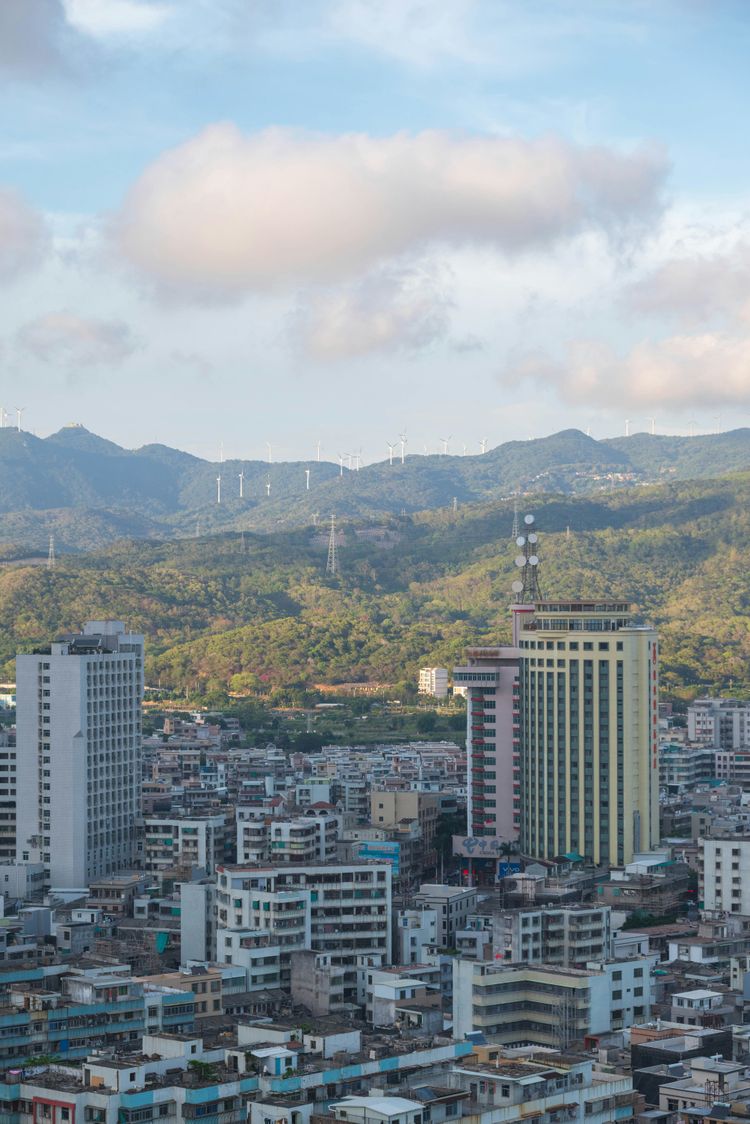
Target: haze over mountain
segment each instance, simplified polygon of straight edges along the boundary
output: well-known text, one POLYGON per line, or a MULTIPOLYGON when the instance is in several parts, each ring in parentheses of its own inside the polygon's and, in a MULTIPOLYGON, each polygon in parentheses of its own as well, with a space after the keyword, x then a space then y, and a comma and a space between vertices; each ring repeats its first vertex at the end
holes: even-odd
POLYGON ((158 443, 131 452, 79 426, 68 426, 44 439, 6 427, 0 431, 0 540, 6 551, 46 552, 49 533, 54 533, 58 551, 84 552, 123 538, 174 538, 217 530, 270 530, 303 526, 330 516, 369 519, 501 499, 517 493, 585 494, 664 480, 705 479, 750 467, 750 429, 696 437, 671 437, 643 434, 598 441, 577 430, 566 430, 542 439, 508 442, 477 456, 407 455, 402 465, 400 457, 356 469, 325 461, 286 462, 240 461, 210 462, 158 443), (221 504, 217 503, 217 476, 221 476, 221 504), (244 496, 240 499, 240 472, 244 496))

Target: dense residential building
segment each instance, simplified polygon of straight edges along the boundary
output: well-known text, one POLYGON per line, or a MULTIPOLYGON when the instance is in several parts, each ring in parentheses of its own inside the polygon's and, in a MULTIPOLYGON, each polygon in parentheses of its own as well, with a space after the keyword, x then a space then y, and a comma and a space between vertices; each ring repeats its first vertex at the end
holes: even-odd
POLYGON ((8 1007, 0 1007, 0 1063, 5 1066, 19 1065, 29 1056, 60 1055, 70 1061, 84 1058, 98 1045, 114 1048, 131 1048, 147 1030, 181 1033, 192 1030, 195 1018, 195 1000, 192 993, 136 980, 131 977, 129 966, 117 965, 82 971, 74 971, 56 978, 49 974, 43 976, 44 987, 34 987, 27 971, 18 984, 9 983, 7 993, 8 1007))
POLYGON ((289 959, 292 951, 309 949, 330 954, 330 968, 344 971, 343 1003, 356 1002, 356 966, 361 957, 372 957, 379 964, 390 964, 392 936, 391 868, 388 863, 349 864, 224 867, 218 870, 217 913, 217 957, 225 961, 244 936, 255 932, 266 933, 281 950, 283 978, 289 984, 289 959))
POLYGON ((543 963, 552 965, 575 966, 597 959, 609 959, 612 953, 611 910, 607 907, 570 906, 561 908, 520 909, 501 912, 494 918, 495 954, 512 963, 543 963))
POLYGON ((133 866, 136 854, 137 821, 140 811, 141 702, 143 694, 143 637, 125 631, 124 625, 116 621, 93 621, 86 624, 81 634, 66 636, 31 654, 17 656, 17 860, 45 863, 51 886, 84 887, 97 878, 133 866))
POLYGON ((736 835, 715 835, 701 839, 699 845, 699 895, 705 910, 750 916, 750 839, 736 835))
POLYGON ((534 1044, 567 1050, 573 1043, 621 1029, 649 1016, 651 1001, 650 973, 654 958, 637 958, 629 960, 593 961, 583 969, 535 965, 505 965, 455 957, 453 965, 453 1034, 459 1038, 478 1031, 489 1040, 507 1046, 534 1044))
POLYGON ((442 947, 455 947, 456 932, 463 929, 469 916, 476 910, 477 898, 477 889, 438 884, 423 884, 414 898, 415 905, 419 908, 434 911, 437 917, 436 934, 437 944, 442 947))
POLYGON ((233 837, 234 825, 228 827, 226 814, 198 816, 171 815, 167 816, 150 815, 144 818, 143 866, 146 871, 153 872, 180 866, 197 867, 210 874, 217 867, 233 857, 233 837))
POLYGON ((696 700, 687 707, 687 733, 689 741, 702 743, 718 750, 734 750, 750 748, 750 702, 735 699, 704 698, 696 700))
POLYGON ((580 855, 596 864, 620 865, 629 862, 634 852, 648 849, 658 841, 658 639, 654 629, 636 623, 629 604, 615 601, 541 602, 520 622, 521 806, 521 847, 527 855, 549 859, 568 854, 580 855))
POLYGON ((439 667, 427 667, 419 669, 418 688, 419 693, 438 698, 446 698, 448 694, 449 678, 447 669, 439 667))
POLYGON ((519 650, 511 647, 474 647, 467 649, 465 663, 454 668, 454 683, 467 689, 467 835, 471 837, 493 836, 506 840, 515 840, 520 832, 521 800, 520 781, 518 687, 519 650))
POLYGON ((249 815, 246 808, 237 808, 237 865, 255 863, 323 863, 336 860, 337 846, 341 825, 341 819, 329 804, 311 806, 303 815, 295 817, 249 815))
POLYGON ((372 824, 379 827, 394 828, 403 820, 412 820, 418 823, 426 851, 432 847, 438 822, 439 798, 437 794, 412 790, 386 789, 378 787, 371 790, 370 801, 371 812, 370 819, 372 824))
MULTIPOLYGON (((659 781, 661 788, 674 792, 684 792, 719 775, 716 760, 717 755, 711 747, 702 745, 691 745, 680 742, 669 741, 659 743, 659 781)), ((750 754, 747 763, 750 765, 750 754)))

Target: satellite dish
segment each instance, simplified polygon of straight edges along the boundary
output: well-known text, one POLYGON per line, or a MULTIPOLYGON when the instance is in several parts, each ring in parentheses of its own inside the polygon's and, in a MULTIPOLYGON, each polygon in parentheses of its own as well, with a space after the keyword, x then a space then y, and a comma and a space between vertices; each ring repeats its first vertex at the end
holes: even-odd
POLYGON ((535 555, 531 555, 528 560, 531 566, 537 566, 539 563, 539 558, 535 555))
POLYGON ((528 542, 533 545, 537 543, 538 539, 538 537, 535 533, 531 533, 528 537, 528 542))
POLYGON ((523 582, 517 580, 512 583, 511 589, 515 593, 519 593, 523 591, 523 582))
POLYGON ((530 525, 534 523, 535 519, 533 515, 528 514, 524 517, 524 521, 526 525, 530 525))
POLYGON ((515 563, 519 568, 525 566, 526 560, 523 555, 518 555, 515 559, 515 563))
POLYGON ((524 536, 518 536, 516 539, 516 545, 519 547, 523 547, 525 544, 525 540, 524 536))

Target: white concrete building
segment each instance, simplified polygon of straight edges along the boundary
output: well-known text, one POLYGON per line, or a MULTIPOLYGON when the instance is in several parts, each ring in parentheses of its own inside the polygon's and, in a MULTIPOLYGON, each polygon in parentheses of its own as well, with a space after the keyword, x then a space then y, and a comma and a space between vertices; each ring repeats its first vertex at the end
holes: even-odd
POLYGON ((312 805, 303 816, 289 817, 277 817, 265 816, 257 818, 248 817, 244 808, 237 807, 237 865, 272 862, 305 863, 324 863, 336 860, 337 854, 337 843, 341 829, 341 819, 328 804, 321 807, 312 805))
POLYGON ((509 1046, 536 1044, 565 1050, 575 1041, 620 1030, 649 1018, 651 1004, 651 972, 659 955, 627 960, 592 962, 581 969, 534 965, 512 965, 453 958, 453 1035, 460 1040, 473 1031, 483 1032, 489 1041, 509 1046))
POLYGON ((730 750, 742 749, 750 747, 750 702, 734 699, 705 698, 697 699, 687 708, 687 732, 689 740, 711 746, 715 749, 730 750))
POLYGON ((372 956, 380 963, 390 963, 392 935, 392 872, 390 863, 298 865, 289 863, 262 867, 227 866, 219 868, 217 892, 217 959, 233 963, 237 941, 231 937, 234 930, 247 934, 264 933, 281 949, 283 984, 288 986, 290 979, 290 955, 292 951, 309 949, 330 954, 332 968, 344 968, 342 1004, 357 1003, 357 963, 363 957, 372 956))
POLYGON ((114 620, 88 622, 81 634, 67 636, 32 654, 17 656, 17 805, 16 846, 18 862, 43 862, 48 870, 50 884, 61 887, 88 886, 93 880, 132 867, 135 858, 136 820, 140 812, 141 754, 141 702, 143 694, 143 636, 126 632, 123 624, 114 620))
POLYGON ((426 963, 427 949, 437 944, 438 922, 438 914, 434 908, 400 910, 394 923, 394 962, 401 965, 426 963))
POLYGON ((216 923, 215 918, 216 886, 213 881, 204 880, 180 883, 180 941, 181 959, 183 966, 189 961, 205 962, 214 960, 216 956, 216 923))
POLYGON ((465 928, 469 915, 475 912, 477 901, 477 889, 438 884, 423 884, 414 899, 416 906, 436 911, 437 917, 437 926, 436 941, 442 947, 454 947, 456 932, 465 928))
POLYGON ((750 914, 750 838, 729 835, 713 838, 707 837, 699 840, 699 870, 700 898, 706 911, 718 911, 746 916, 750 914))
POLYGON ((445 698, 448 694, 448 669, 440 667, 428 667, 420 669, 418 683, 418 693, 438 698, 445 698))
POLYGON ((227 824, 225 814, 219 813, 204 816, 162 815, 145 816, 144 821, 144 843, 143 866, 146 871, 152 872, 183 865, 199 868, 210 874, 226 859, 226 845, 230 829, 227 824))

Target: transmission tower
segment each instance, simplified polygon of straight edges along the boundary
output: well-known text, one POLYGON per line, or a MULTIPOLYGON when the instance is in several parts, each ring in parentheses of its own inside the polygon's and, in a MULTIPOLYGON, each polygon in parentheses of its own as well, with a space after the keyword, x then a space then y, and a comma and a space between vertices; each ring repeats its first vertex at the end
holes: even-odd
POLYGON ((336 540, 335 515, 332 513, 330 521, 330 530, 328 548, 328 553, 326 567, 326 573, 333 575, 338 573, 339 569, 336 540))
POLYGON ((518 538, 520 533, 519 526, 518 504, 517 499, 514 503, 514 515, 512 527, 511 538, 514 540, 518 538))
POLYGON ((47 563, 48 570, 54 569, 56 564, 55 546, 54 541, 54 535, 50 533, 49 540, 49 545, 47 563))
POLYGON ((523 533, 516 537, 516 544, 522 552, 516 556, 515 563, 520 571, 519 578, 512 583, 512 589, 517 603, 532 604, 542 599, 539 578, 539 571, 540 561, 538 553, 538 536, 534 527, 535 519, 533 515, 527 513, 523 521, 523 533))

